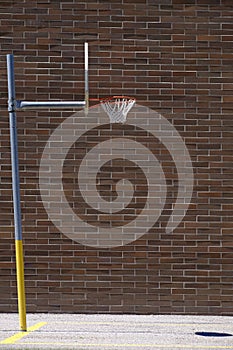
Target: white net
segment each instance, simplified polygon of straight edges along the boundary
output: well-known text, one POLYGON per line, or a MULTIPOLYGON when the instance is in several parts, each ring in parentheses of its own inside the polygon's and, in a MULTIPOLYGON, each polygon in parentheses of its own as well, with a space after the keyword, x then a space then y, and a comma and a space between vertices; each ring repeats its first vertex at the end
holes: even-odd
POLYGON ((114 97, 108 99, 104 99, 101 101, 101 105, 104 110, 108 115, 110 120, 110 123, 125 123, 127 116, 128 113, 131 109, 135 103, 135 98, 120 96, 112 96, 114 97))

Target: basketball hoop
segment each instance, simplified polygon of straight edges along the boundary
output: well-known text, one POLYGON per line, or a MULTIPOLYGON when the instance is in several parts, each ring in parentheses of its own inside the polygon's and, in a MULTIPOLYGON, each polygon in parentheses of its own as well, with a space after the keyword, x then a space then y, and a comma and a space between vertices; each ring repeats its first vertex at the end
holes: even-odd
POLYGON ((104 98, 100 100, 100 103, 105 112, 109 115, 110 123, 125 123, 127 116, 128 113, 136 102, 136 99, 132 97, 124 96, 111 96, 113 97, 104 98))

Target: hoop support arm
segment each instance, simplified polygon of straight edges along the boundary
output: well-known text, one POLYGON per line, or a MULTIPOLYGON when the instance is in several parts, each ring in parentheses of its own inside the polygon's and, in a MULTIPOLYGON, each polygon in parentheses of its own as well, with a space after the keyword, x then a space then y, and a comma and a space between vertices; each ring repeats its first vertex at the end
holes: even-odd
POLYGON ((21 101, 17 100, 16 99, 15 104, 16 109, 37 109, 60 108, 81 108, 85 107, 86 102, 84 101, 40 101, 36 102, 30 101, 21 101))

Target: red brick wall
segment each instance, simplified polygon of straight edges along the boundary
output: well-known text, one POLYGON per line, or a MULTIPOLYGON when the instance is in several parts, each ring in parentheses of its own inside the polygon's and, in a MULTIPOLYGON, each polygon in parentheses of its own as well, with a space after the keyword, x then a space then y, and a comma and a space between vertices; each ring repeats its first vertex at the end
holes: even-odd
MULTIPOLYGON (((17 100, 38 100, 59 99, 72 100, 83 99, 84 78, 83 69, 83 43, 88 40, 90 49, 90 93, 92 98, 121 94, 136 96, 138 103, 158 112, 174 126, 185 142, 191 156, 194 173, 194 185, 192 199, 186 216, 172 234, 165 233, 165 228, 176 192, 177 175, 168 153, 158 141, 156 146, 159 162, 163 167, 169 189, 165 208, 160 218, 151 229, 140 238, 124 246, 108 248, 96 248, 76 242, 62 234, 49 219, 41 198, 39 186, 39 167, 43 150, 50 136, 60 123, 71 115, 72 111, 21 111, 17 113, 18 124, 23 230, 25 257, 25 274, 28 311, 49 312, 173 313, 231 315, 233 311, 232 295, 233 283, 232 269, 233 243, 232 218, 232 110, 233 106, 232 87, 232 21, 233 9, 231 0, 162 0, 68 1, 25 0, 23 1, 0 1, 0 43, 1 47, 0 66, 0 140, 1 144, 0 261, 0 312, 17 311, 14 241, 9 132, 7 101, 6 54, 14 52, 17 100)), ((116 126, 113 131, 106 125, 97 132, 88 135, 80 149, 81 154, 105 137, 106 133, 114 132, 123 137, 128 132, 143 143, 152 143, 149 133, 138 135, 128 126, 116 126)), ((69 190, 77 185, 74 171, 80 156, 73 147, 66 161, 67 173, 64 177, 64 187, 67 186, 67 197, 73 206, 69 190)), ((139 170, 127 162, 111 163, 111 175, 115 170, 135 172, 134 181, 141 180, 138 193, 147 192, 147 184, 139 170)), ((86 211, 87 220, 101 221, 101 225, 111 228, 115 224, 108 216, 102 217, 86 211)), ((123 224, 127 218, 120 216, 118 224, 123 224)), ((102 172, 109 173, 108 163, 102 172)), ((99 190, 109 192, 112 188, 103 188, 99 190)), ((135 208, 132 215, 138 214, 135 208)))

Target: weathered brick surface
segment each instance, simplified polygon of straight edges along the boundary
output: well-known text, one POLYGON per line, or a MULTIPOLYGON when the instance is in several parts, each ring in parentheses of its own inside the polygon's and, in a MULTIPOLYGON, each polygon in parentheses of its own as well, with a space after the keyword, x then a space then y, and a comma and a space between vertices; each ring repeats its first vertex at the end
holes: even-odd
MULTIPOLYGON (((14 52, 17 98, 24 100, 40 100, 57 99, 72 100, 83 99, 84 78, 83 69, 83 43, 88 40, 90 48, 90 92, 92 97, 99 97, 122 94, 135 96, 140 104, 155 110, 168 119, 183 137, 192 159, 195 179, 192 201, 184 219, 172 234, 166 234, 164 230, 176 192, 175 185, 177 179, 173 163, 160 143, 156 145, 158 159, 169 179, 171 187, 164 212, 159 221, 149 232, 139 239, 123 247, 103 249, 88 247, 73 241, 60 233, 49 219, 42 203, 39 188, 39 166, 42 153, 48 139, 55 129, 72 112, 48 111, 18 111, 19 152, 26 283, 28 311, 48 312, 177 313, 229 315, 233 314, 232 298, 233 294, 232 259, 233 248, 232 207, 232 114, 233 108, 232 83, 232 23, 233 9, 231 0, 150 0, 74 1, 25 0, 21 1, 0 1, 0 108, 1 177, 0 226, 0 311, 16 311, 17 307, 15 272, 14 239, 8 114, 6 103, 7 99, 6 54, 14 52)), ((136 215, 143 205, 144 197, 135 201, 136 207, 126 216, 120 214, 116 217, 100 216, 83 206, 76 208, 77 204, 72 196, 72 190, 76 185, 74 173, 81 155, 71 149, 64 165, 64 187, 70 203, 79 214, 96 224, 101 220, 101 224, 110 227, 119 225, 136 215)), ((146 179, 138 168, 126 161, 116 161, 102 169, 104 179, 116 170, 133 175, 133 182, 139 181, 138 193, 147 192, 146 179)), ((89 135, 80 149, 84 152, 99 140, 103 140, 107 131, 107 126, 96 134, 89 135)), ((113 188, 109 185, 99 187, 101 195, 106 198, 113 188)), ((114 132, 123 137, 125 131, 119 126, 114 132)), ((146 134, 141 136, 142 143, 151 142, 146 134)))

